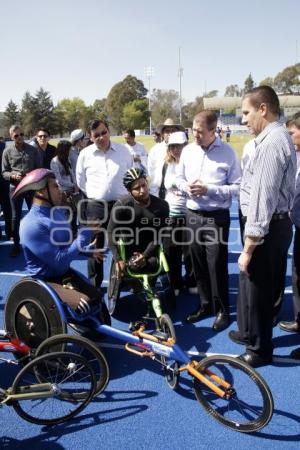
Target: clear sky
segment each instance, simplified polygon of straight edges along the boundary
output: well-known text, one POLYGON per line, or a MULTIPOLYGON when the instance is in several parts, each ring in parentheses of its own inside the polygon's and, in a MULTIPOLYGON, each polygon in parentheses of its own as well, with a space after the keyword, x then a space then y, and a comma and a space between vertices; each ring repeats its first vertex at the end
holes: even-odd
POLYGON ((212 0, 106 0, 0 0, 0 111, 4 110, 10 98, 18 104, 27 89, 33 94, 41 86, 51 93, 54 103, 66 97, 80 97, 89 105, 97 98, 105 98, 114 84, 122 80, 126 75, 131 74, 143 80, 148 88, 144 73, 144 66, 153 66, 155 72, 151 82, 151 88, 179 90, 178 65, 178 49, 181 48, 181 61, 183 69, 182 92, 184 101, 191 101, 205 91, 217 89, 222 96, 228 84, 243 84, 250 71, 256 83, 268 76, 274 76, 285 67, 300 60, 300 0, 247 0, 212 0))

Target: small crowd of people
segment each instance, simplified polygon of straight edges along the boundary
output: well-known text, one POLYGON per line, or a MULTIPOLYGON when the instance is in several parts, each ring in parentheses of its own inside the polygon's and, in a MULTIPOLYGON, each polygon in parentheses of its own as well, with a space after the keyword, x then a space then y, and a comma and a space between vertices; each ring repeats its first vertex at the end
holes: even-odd
MULTIPOLYGON (((103 280, 103 262, 108 244, 117 263, 118 274, 121 278, 126 263, 118 252, 117 239, 122 236, 126 245, 126 259, 134 256, 137 270, 153 270, 159 246, 163 246, 170 268, 170 278, 176 297, 183 291, 198 295, 199 306, 185 318, 188 324, 214 315, 212 329, 219 333, 230 325, 228 258, 228 243, 230 227, 230 208, 234 197, 238 198, 243 247, 238 262, 240 272, 237 305, 237 330, 229 332, 229 339, 246 347, 240 358, 255 368, 271 363, 273 354, 272 329, 277 320, 283 298, 288 251, 293 235, 293 222, 295 226, 293 261, 293 290, 295 320, 278 323, 281 329, 293 332, 300 332, 300 241, 299 187, 296 154, 300 149, 300 112, 285 125, 279 122, 280 109, 278 95, 269 86, 259 86, 245 94, 242 104, 242 121, 255 137, 245 148, 242 164, 228 142, 224 142, 217 131, 217 115, 205 109, 194 116, 192 130, 194 141, 189 143, 184 127, 168 119, 156 129, 155 144, 147 154, 142 144, 136 142, 134 130, 124 131, 125 145, 112 142, 108 123, 101 119, 92 120, 86 133, 82 130, 73 130, 69 140, 60 140, 56 148, 49 144, 50 134, 44 129, 38 129, 32 145, 25 143, 22 128, 17 125, 11 126, 10 133, 13 143, 2 151, 1 207, 4 214, 6 235, 14 241, 12 257, 20 253, 20 239, 24 250, 28 274, 48 280, 60 296, 79 312, 86 312, 97 299, 103 280), (71 261, 80 253, 87 255, 89 284, 79 279, 78 274, 70 268, 71 261), (23 200, 27 203, 29 211, 20 224, 23 200), (52 208, 63 204, 67 206, 68 216, 63 215, 59 208, 52 208), (182 276, 182 261, 186 273, 182 276), (63 289, 71 284, 73 289, 63 289)), ((300 358, 299 349, 292 356, 300 358)))

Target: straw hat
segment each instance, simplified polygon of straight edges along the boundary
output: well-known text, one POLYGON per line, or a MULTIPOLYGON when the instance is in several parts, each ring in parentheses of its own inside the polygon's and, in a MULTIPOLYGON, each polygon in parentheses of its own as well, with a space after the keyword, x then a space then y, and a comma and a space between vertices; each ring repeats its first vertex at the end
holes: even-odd
POLYGON ((164 128, 169 127, 175 127, 177 131, 185 131, 185 128, 180 124, 175 124, 172 118, 167 118, 163 124, 159 124, 156 128, 156 132, 157 130, 161 135, 163 132, 164 128))

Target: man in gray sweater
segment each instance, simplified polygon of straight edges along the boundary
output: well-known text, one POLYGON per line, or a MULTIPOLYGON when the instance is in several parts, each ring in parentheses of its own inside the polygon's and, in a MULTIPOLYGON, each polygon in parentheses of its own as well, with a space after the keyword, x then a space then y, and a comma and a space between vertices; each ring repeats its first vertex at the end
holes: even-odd
MULTIPOLYGON (((14 125, 10 127, 10 135, 13 143, 4 150, 2 158, 2 175, 5 180, 9 181, 10 185, 10 199, 15 188, 25 175, 35 169, 40 167, 40 159, 36 148, 24 142, 24 134, 20 125, 14 125)), ((19 255, 20 251, 20 246, 19 227, 22 214, 22 210, 23 200, 25 200, 29 210, 32 202, 32 194, 27 192, 15 199, 11 199, 12 215, 12 229, 14 245, 11 255, 14 257, 19 255)))

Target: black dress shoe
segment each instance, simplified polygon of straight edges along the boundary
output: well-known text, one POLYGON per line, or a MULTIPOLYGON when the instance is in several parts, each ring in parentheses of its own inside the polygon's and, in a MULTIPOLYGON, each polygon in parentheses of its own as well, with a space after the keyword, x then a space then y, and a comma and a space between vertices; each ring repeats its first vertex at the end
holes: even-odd
POLYGON ((223 330, 228 327, 230 322, 229 318, 229 314, 226 312, 219 312, 217 315, 212 327, 214 330, 218 332, 223 330))
POLYGON ((228 333, 229 338, 234 342, 241 345, 246 345, 248 344, 248 340, 243 338, 239 332, 240 331, 236 331, 232 330, 228 333))
POLYGON ((200 308, 186 317, 186 321, 189 323, 193 323, 201 320, 210 316, 211 316, 211 311, 207 309, 203 308, 200 308))
POLYGON ((298 349, 293 350, 290 355, 293 358, 299 360, 300 358, 300 348, 296 348, 298 349))
POLYGON ((254 368, 261 367, 272 363, 272 356, 267 357, 263 357, 257 354, 253 354, 245 353, 237 357, 241 360, 245 362, 249 365, 254 368))
POLYGON ((300 332, 300 324, 296 321, 292 321, 288 322, 286 321, 280 321, 278 325, 280 326, 278 327, 284 331, 291 332, 300 332))

